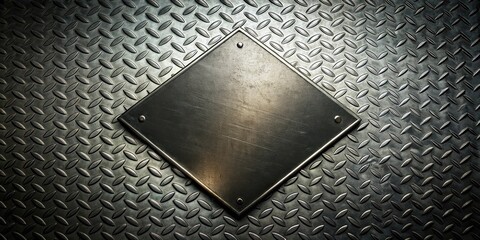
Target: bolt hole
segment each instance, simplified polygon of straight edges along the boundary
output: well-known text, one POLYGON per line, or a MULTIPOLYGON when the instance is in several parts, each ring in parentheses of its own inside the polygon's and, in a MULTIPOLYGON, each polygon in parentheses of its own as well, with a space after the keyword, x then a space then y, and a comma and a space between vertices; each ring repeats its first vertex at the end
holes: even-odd
POLYGON ((138 119, 140 123, 141 122, 143 122, 147 119, 146 118, 144 115, 140 115, 138 119))
POLYGON ((238 198, 236 202, 237 202, 238 205, 242 205, 244 202, 242 198, 238 198))

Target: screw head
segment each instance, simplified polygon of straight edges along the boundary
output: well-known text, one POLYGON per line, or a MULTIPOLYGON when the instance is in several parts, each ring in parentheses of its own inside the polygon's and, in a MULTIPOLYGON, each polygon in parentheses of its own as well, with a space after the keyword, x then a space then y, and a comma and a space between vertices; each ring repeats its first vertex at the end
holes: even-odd
POLYGON ((341 117, 337 115, 337 116, 334 117, 334 121, 337 123, 341 123, 342 122, 342 118, 341 117))
POLYGON ((243 43, 242 42, 238 42, 237 45, 238 48, 243 48, 243 43))
POLYGON ((236 201, 238 205, 242 205, 244 201, 243 200, 242 198, 238 198, 237 201, 236 201))
POLYGON ((140 123, 141 122, 143 122, 147 119, 146 118, 144 115, 140 115, 138 119, 140 123))

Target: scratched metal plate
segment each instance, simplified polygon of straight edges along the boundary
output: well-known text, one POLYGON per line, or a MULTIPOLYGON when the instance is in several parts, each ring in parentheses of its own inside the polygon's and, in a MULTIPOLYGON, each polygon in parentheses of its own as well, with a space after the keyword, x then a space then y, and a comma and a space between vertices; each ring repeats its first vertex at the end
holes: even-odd
POLYGON ((350 239, 478 239, 480 190, 479 142, 480 96, 479 58, 480 54, 479 1, 346 0, 342 1, 233 0, 163 1, 81 1, 1 1, 0 11, 0 238, 7 239, 350 239), (120 124, 117 117, 238 27, 242 27, 311 79, 320 87, 363 119, 359 126, 288 180, 241 219, 235 219, 220 205, 120 124))
POLYGON ((245 212, 322 151, 351 130, 359 121, 356 117, 323 92, 246 33, 238 28, 207 52, 117 119, 125 125, 209 192, 234 213, 239 215, 245 212))

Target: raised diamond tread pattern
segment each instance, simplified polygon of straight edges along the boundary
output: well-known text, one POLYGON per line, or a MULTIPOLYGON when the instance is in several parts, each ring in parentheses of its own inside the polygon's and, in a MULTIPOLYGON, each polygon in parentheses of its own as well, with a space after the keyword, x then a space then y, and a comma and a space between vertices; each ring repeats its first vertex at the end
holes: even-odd
POLYGON ((480 193, 480 150, 480 58, 479 1, 415 1, 377 0, 311 1, 261 0, 133 1, 70 1, 1 1, 0 9, 0 239, 416 239, 479 239, 480 193), (284 58, 363 120, 357 128, 293 177, 242 219, 234 218, 194 184, 121 126, 116 119, 121 114, 233 30, 241 27, 284 58))

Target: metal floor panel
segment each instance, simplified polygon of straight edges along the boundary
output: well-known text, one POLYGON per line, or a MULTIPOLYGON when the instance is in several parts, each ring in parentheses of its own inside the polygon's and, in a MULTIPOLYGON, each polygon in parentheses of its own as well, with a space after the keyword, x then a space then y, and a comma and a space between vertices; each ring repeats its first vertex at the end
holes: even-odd
POLYGON ((4 239, 391 239, 480 239, 480 150, 480 58, 479 1, 402 1, 398 0, 290 1, 271 0, 171 1, 85 1, 5 1, 0 4, 0 237, 4 239), (359 116, 362 121, 358 127, 293 177, 242 218, 235 218, 190 180, 129 132, 117 121, 117 117, 232 31, 240 26, 305 74, 327 92, 359 116))

